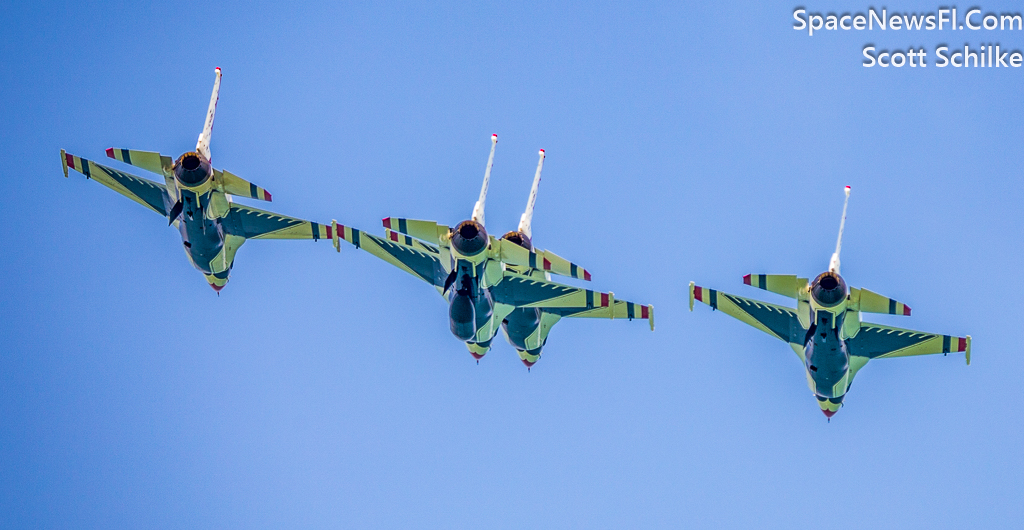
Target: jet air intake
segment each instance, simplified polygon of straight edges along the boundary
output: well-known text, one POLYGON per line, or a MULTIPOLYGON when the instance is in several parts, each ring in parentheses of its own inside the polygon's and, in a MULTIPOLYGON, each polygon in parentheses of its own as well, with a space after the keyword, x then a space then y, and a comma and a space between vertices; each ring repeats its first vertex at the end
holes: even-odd
POLYGON ((451 245, 461 256, 468 257, 472 257, 476 256, 485 250, 488 244, 488 235, 485 230, 483 225, 473 220, 467 220, 459 224, 453 231, 451 239, 451 245))
POLYGON ((206 182, 212 174, 212 168, 209 162, 196 152, 189 152, 180 156, 173 166, 173 173, 176 180, 186 187, 195 188, 206 182))
POLYGON ((812 282, 810 291, 815 302, 824 307, 833 307, 839 304, 846 298, 848 290, 845 282, 840 275, 834 272, 825 272, 816 277, 812 282))
POLYGON ((463 341, 467 341, 471 340, 475 337, 477 328, 475 316, 476 316, 476 310, 472 298, 467 294, 456 293, 451 299, 449 312, 450 328, 452 333, 458 338, 463 341))

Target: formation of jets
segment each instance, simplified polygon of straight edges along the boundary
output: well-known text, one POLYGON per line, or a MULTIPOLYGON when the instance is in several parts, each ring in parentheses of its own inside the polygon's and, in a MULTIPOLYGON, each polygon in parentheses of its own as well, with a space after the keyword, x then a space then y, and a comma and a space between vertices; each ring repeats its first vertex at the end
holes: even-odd
MULTIPOLYGON (((552 327, 564 317, 646 320, 654 331, 654 307, 617 299, 613 293, 589 290, 552 281, 552 275, 590 281, 592 275, 581 266, 533 245, 532 219, 545 157, 542 149, 526 207, 517 228, 498 238, 485 230, 485 205, 498 136, 493 134, 480 194, 469 218, 453 226, 396 216, 384 218, 382 237, 333 221, 327 225, 236 204, 231 197, 271 201, 271 193, 227 171, 213 168, 210 144, 222 73, 218 67, 206 119, 195 149, 174 159, 157 152, 107 148, 107 157, 163 176, 163 183, 142 178, 60 150, 65 176, 71 168, 161 215, 180 232, 186 255, 217 293, 227 284, 237 251, 247 239, 329 239, 338 251, 343 240, 428 283, 447 301, 450 330, 478 362, 487 353, 500 329, 528 369, 538 361, 552 327)), ((804 364, 808 384, 823 413, 830 419, 841 406, 856 373, 872 358, 963 352, 970 365, 971 337, 930 334, 861 321, 861 312, 910 316, 909 306, 863 288, 849 288, 840 274, 840 252, 850 190, 847 186, 838 240, 827 270, 811 280, 791 275, 747 274, 743 283, 795 299, 795 309, 736 296, 689 283, 690 310, 697 300, 788 343, 804 364)))
POLYGON ((562 317, 647 319, 654 330, 653 307, 615 299, 614 295, 550 282, 550 275, 555 274, 590 281, 591 275, 585 269, 558 256, 550 251, 535 249, 532 244, 532 215, 545 154, 542 150, 527 206, 517 230, 508 232, 499 239, 487 233, 484 224, 485 203, 498 135, 491 135, 492 143, 479 199, 474 206, 471 217, 452 227, 432 221, 390 217, 383 219, 385 237, 374 236, 352 228, 334 224, 332 234, 431 284, 449 302, 449 323, 452 334, 464 343, 477 361, 487 353, 500 325, 508 341, 517 351, 523 363, 529 368, 537 361, 552 326, 562 317))

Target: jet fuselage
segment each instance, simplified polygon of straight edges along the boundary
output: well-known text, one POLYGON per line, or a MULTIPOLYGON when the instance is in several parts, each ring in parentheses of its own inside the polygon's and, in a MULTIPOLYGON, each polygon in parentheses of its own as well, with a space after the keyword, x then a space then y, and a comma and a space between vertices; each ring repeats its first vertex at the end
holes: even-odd
POLYGON ((841 405, 849 386, 850 366, 849 350, 845 339, 842 335, 843 326, 847 313, 847 303, 848 290, 845 282, 837 272, 826 272, 819 275, 810 285, 810 324, 804 344, 804 361, 809 386, 814 393, 824 413, 830 417, 841 405))
POLYGON ((214 290, 220 291, 227 282, 234 258, 234 253, 245 239, 228 235, 222 223, 231 209, 225 194, 213 186, 213 169, 209 161, 197 152, 189 152, 180 156, 172 168, 177 190, 177 203, 171 208, 171 223, 177 221, 185 251, 194 267, 204 274, 214 290), (231 244, 227 239, 232 237, 239 240, 231 244))
MULTIPOLYGON (((541 325, 542 313, 538 308, 516 308, 510 312, 503 321, 502 326, 509 343, 520 353, 521 360, 527 367, 531 367, 540 356, 546 337, 541 337, 541 346, 531 347, 526 343, 530 337, 536 334, 541 325)), ((533 250, 532 242, 529 236, 521 231, 513 231, 505 234, 502 239, 512 242, 528 250, 533 250)))
POLYGON ((449 303, 449 313, 450 329, 455 336, 466 343, 474 357, 480 359, 486 352, 497 329, 493 324, 494 314, 494 303, 489 289, 483 281, 488 263, 487 254, 489 243, 489 236, 481 223, 471 220, 460 222, 451 232, 451 247, 452 271, 446 286, 449 303))

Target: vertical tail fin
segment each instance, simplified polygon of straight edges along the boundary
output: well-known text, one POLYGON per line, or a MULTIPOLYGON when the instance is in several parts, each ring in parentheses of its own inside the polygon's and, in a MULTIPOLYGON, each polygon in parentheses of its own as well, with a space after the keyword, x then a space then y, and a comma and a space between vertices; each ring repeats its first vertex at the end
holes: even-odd
POLYGON ((845 197, 843 210, 840 228, 835 251, 831 258, 828 271, 838 273, 840 272, 840 256, 842 240, 846 217, 847 212, 847 208, 851 190, 850 186, 846 186, 844 191, 845 193, 845 197))
POLYGON ((538 191, 544 161, 546 156, 545 152, 542 148, 539 152, 539 160, 528 201, 526 209, 522 215, 517 229, 528 237, 532 239, 532 220, 535 202, 538 191))
POLYGON ((208 162, 211 160, 210 143, 216 108, 219 97, 219 93, 221 78, 221 70, 218 66, 215 70, 215 81, 203 130, 198 139, 196 147, 196 151, 206 158, 208 162))
POLYGON ((497 134, 492 134, 491 138, 492 144, 485 172, 484 179, 479 198, 474 207, 471 219, 485 226, 484 219, 485 202, 489 184, 490 175, 494 157, 497 140, 497 134))

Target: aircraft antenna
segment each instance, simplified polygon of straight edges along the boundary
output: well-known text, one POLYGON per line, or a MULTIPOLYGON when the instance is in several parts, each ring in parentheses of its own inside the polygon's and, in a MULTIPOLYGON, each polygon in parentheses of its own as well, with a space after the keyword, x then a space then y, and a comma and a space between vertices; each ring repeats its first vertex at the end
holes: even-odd
POLYGON ((539 149, 539 160, 528 201, 526 209, 522 215, 518 228, 518 230, 524 234, 529 238, 532 238, 532 220, 536 198, 538 191, 543 165, 546 157, 544 149, 539 149))
POLYGON ((210 149, 210 143, 216 108, 218 102, 221 79, 221 70, 218 66, 215 70, 215 81, 204 126, 203 130, 198 139, 196 147, 196 151, 204 157, 208 161, 212 161, 210 149))
POLYGON ((838 274, 840 270, 840 253, 847 212, 847 208, 851 189, 849 185, 844 188, 845 197, 841 222, 835 251, 830 260, 829 271, 838 274))
POLYGON ((492 144, 485 172, 484 180, 482 186, 479 198, 473 209, 472 220, 484 225, 484 217, 485 203, 494 156, 497 139, 497 134, 492 134, 491 138, 492 144))

